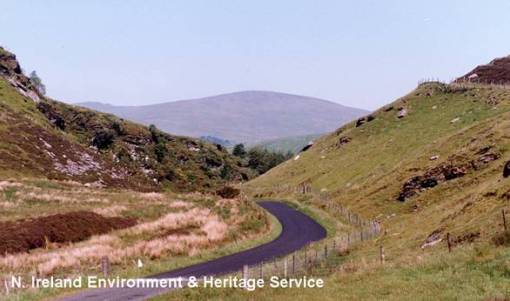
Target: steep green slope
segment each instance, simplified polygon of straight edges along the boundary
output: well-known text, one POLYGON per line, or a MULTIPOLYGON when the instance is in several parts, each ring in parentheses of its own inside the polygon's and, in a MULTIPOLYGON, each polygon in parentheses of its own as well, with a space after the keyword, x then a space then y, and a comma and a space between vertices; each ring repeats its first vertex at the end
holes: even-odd
POLYGON ((507 132, 510 128, 510 90, 486 86, 467 86, 427 83, 419 86, 415 91, 373 114, 374 119, 357 127, 355 123, 348 124, 334 133, 319 139, 311 149, 301 154, 297 160, 291 160, 247 184, 264 195, 279 190, 283 184, 293 187, 309 180, 316 191, 328 191, 336 202, 344 204, 367 218, 379 218, 386 228, 399 228, 407 233, 412 245, 417 246, 434 230, 441 229, 442 234, 448 231, 480 231, 489 236, 496 227, 495 222, 500 216, 500 208, 506 204, 506 193, 510 187, 510 181, 502 178, 503 165, 508 157, 510 142, 507 132), (413 177, 420 176, 426 180, 428 174, 434 174, 438 178, 437 185, 429 187, 418 180, 420 187, 403 202, 398 200, 406 182, 412 187, 413 177), (445 180, 443 174, 458 167, 464 175, 445 180), (408 113, 404 118, 398 118, 399 108, 404 108, 408 113))
POLYGON ((378 220, 382 227, 382 234, 374 240, 366 241, 348 250, 334 251, 335 266, 322 265, 306 275, 325 278, 324 289, 273 289, 268 287, 255 291, 202 289, 197 291, 184 291, 166 295, 161 300, 178 300, 184 296, 191 300, 199 300, 206 294, 210 300, 234 300, 253 299, 276 300, 506 300, 510 295, 509 277, 510 273, 510 233, 503 230, 502 209, 510 211, 510 179, 503 176, 504 167, 510 156, 510 89, 503 86, 460 84, 424 83, 411 93, 361 120, 347 125, 317 140, 311 148, 245 185, 243 189, 258 197, 275 197, 296 199, 310 206, 321 207, 324 199, 316 197, 318 192, 330 194, 332 202, 341 204, 364 217, 378 220), (299 184, 311 184, 314 194, 294 193, 299 184), (385 264, 380 262, 380 246, 384 246, 385 264), (447 233, 450 237, 452 252, 448 252, 446 241, 447 233))
POLYGON ((52 179, 79 181, 94 186, 122 187, 143 190, 157 190, 167 187, 177 191, 208 190, 235 179, 247 178, 245 171, 240 168, 238 159, 232 156, 222 147, 202 142, 196 139, 174 136, 164 133, 153 127, 145 127, 107 114, 69 105, 45 98, 36 91, 28 78, 23 75, 15 56, 1 49, 0 58, 0 172, 2 176, 43 176, 52 179))
POLYGON ((254 145, 254 147, 258 147, 264 149, 274 152, 286 153, 290 152, 296 154, 304 148, 308 144, 316 139, 322 135, 319 134, 312 134, 314 135, 296 136, 291 137, 276 139, 274 140, 264 141, 258 144, 254 145))

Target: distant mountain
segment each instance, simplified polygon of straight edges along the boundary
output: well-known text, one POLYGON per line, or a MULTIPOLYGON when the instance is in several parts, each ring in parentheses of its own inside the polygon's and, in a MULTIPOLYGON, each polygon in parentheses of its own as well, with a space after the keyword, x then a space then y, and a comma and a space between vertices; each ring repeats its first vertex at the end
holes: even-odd
POLYGON ((196 137, 211 136, 230 141, 254 143, 266 140, 328 132, 349 121, 366 114, 365 110, 345 106, 325 100, 309 97, 266 91, 245 91, 197 99, 168 102, 154 105, 134 106, 116 106, 95 102, 79 103, 79 105, 100 111, 114 114, 127 119, 147 124, 154 124, 161 129, 174 134, 196 137))

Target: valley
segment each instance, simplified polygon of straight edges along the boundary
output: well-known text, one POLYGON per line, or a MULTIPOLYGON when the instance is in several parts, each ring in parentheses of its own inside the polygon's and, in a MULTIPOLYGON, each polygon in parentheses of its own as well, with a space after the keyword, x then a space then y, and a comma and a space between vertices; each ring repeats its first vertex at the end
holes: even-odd
POLYGON ((510 91, 508 78, 509 56, 481 66, 451 82, 422 81, 414 90, 390 103, 319 136, 298 136, 297 140, 279 140, 264 147, 295 147, 309 138, 314 140, 287 157, 273 160, 269 152, 246 150, 240 146, 230 151, 220 144, 169 134, 154 125, 146 126, 113 115, 63 103, 45 96, 35 81, 24 74, 14 54, 0 48, 0 269, 5 286, 1 297, 7 300, 72 300, 103 299, 204 300, 276 299, 281 300, 389 300, 432 299, 505 300, 509 294, 510 234, 509 230, 510 170, 510 91), (7 279, 15 274, 26 282, 32 277, 70 277, 81 275, 133 278, 146 277, 232 276, 240 273, 244 280, 258 272, 257 278, 281 277, 290 288, 261 287, 253 290, 202 288, 168 290, 114 288, 103 291, 43 288, 9 288, 7 279), (303 276, 324 280, 324 288, 306 287, 294 277, 303 276))

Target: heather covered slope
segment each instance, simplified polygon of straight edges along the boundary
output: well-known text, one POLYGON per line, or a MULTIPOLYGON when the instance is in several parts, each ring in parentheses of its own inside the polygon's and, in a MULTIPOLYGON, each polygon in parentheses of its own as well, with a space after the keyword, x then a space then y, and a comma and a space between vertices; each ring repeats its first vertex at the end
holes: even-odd
POLYGON ((458 82, 469 82, 491 84, 507 85, 510 84, 510 56, 500 58, 496 59, 485 65, 478 66, 474 69, 465 75, 461 77, 456 80, 458 82))
POLYGON ((79 105, 114 114, 125 118, 146 124, 153 124, 169 132, 193 137, 212 136, 233 141, 251 144, 265 140, 329 132, 341 125, 367 113, 367 111, 340 105, 336 103, 320 99, 290 94, 266 91, 245 91, 203 98, 141 106, 114 106, 97 103, 83 103, 79 105))
POLYGON ((143 190, 156 190, 166 187, 176 190, 210 190, 229 181, 248 177, 246 173, 238 167, 238 160, 230 155, 224 148, 190 138, 175 136, 162 132, 155 128, 150 128, 126 121, 115 116, 69 105, 42 97, 23 74, 14 56, 1 48, 0 60, 0 173, 4 176, 18 176, 47 177, 51 179, 72 180, 96 186, 122 187, 143 190))

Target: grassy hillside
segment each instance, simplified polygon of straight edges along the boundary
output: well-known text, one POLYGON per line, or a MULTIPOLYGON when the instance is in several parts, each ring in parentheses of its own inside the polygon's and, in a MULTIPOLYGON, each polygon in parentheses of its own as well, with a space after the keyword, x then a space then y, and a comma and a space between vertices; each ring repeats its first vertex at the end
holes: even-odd
POLYGON ((408 95, 374 113, 375 119, 358 127, 351 123, 331 134, 317 140, 315 145, 296 160, 289 161, 250 182, 248 186, 268 192, 274 190, 274 182, 295 186, 304 181, 310 181, 316 190, 328 190, 336 200, 371 219, 379 215, 403 212, 417 205, 419 212, 427 211, 433 205, 444 206, 453 202, 433 202, 434 199, 444 198, 446 192, 455 199, 460 199, 467 194, 466 188, 470 186, 479 198, 485 192, 497 192, 490 199, 500 200, 501 195, 510 187, 502 177, 503 166, 508 153, 509 141, 505 131, 509 128, 510 90, 490 87, 479 87, 465 88, 434 83, 422 85, 408 95), (460 165, 478 159, 488 152, 495 153, 500 158, 477 169, 467 172, 466 176, 439 184, 404 202, 399 202, 397 198, 405 182, 414 176, 423 174, 428 170, 447 162, 458 161, 460 165), (403 119, 397 119, 398 107, 404 107, 409 112, 403 119), (488 146, 490 150, 482 152, 488 146), (480 185, 482 177, 484 186, 480 185))
MULTIPOLYGON (((336 272, 328 278, 330 289, 318 294, 312 290, 301 290, 288 296, 304 299, 333 299, 340 289, 346 299, 411 299, 417 296, 468 299, 466 293, 474 299, 506 296, 510 294, 508 283, 510 272, 508 247, 496 246, 504 243, 501 209, 510 210, 510 180, 503 177, 504 165, 510 157, 510 90, 502 86, 425 83, 407 95, 373 113, 365 122, 351 123, 317 140, 314 146, 294 160, 290 160, 248 183, 246 187, 259 196, 277 195, 291 196, 290 190, 301 183, 309 181, 315 191, 328 191, 333 200, 368 218, 375 218, 381 223, 385 234, 375 241, 365 243, 345 256, 345 262, 353 260, 354 266, 350 272, 336 272), (368 263, 378 259, 378 245, 385 246, 388 264, 384 267, 368 263), (444 241, 450 232, 454 255, 449 255, 444 241), (432 279, 442 279, 442 286, 433 286, 432 279), (421 249, 425 242, 435 243, 421 249), (402 118, 398 118, 402 111, 408 113, 402 118), (460 279, 454 271, 465 274, 460 279), (468 293, 464 288, 472 286, 468 293)), ((264 290, 260 296, 284 296, 277 291, 264 290)))
POLYGON ((302 150, 305 146, 316 139, 322 135, 318 134, 314 134, 312 135, 296 136, 277 139, 274 140, 264 141, 258 144, 254 145, 254 147, 258 147, 264 149, 274 152, 286 153, 290 152, 296 154, 302 150))
POLYGON ((181 191, 200 190, 212 190, 226 182, 247 177, 246 171, 239 167, 239 160, 231 155, 222 147, 194 139, 167 134, 154 127, 147 127, 127 121, 111 115, 69 105, 43 97, 37 94, 30 82, 22 73, 14 56, 3 50, 0 56, 0 136, 0 176, 19 176, 46 177, 51 179, 79 181, 94 186, 105 186, 129 188, 141 190, 158 190, 164 188, 181 191))

